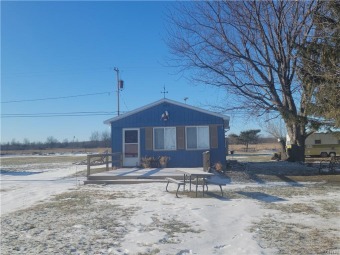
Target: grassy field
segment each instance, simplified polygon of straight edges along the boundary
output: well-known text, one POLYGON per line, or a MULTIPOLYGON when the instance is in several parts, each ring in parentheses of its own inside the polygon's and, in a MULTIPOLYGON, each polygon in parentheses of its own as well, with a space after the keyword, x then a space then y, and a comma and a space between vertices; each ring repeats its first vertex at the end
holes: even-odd
MULTIPOLYGON (((159 203, 156 196, 151 196, 149 191, 129 190, 127 185, 107 187, 99 185, 81 185, 76 188, 27 209, 16 211, 1 218, 1 227, 2 253, 8 254, 51 254, 57 250, 63 254, 92 254, 105 248, 113 253, 119 250, 131 233, 142 231, 147 235, 150 231, 166 233, 167 238, 153 245, 151 250, 144 254, 157 254, 161 253, 164 242, 171 242, 177 236, 187 237, 204 234, 197 225, 179 221, 176 213, 173 219, 168 217, 168 211, 164 209, 165 214, 153 214, 149 217, 144 214, 159 203), (134 225, 130 219, 135 216, 145 217, 143 225, 134 225), (134 203, 126 204, 130 200, 144 202, 137 207, 134 203)), ((271 153, 237 153, 227 158, 237 160, 237 164, 226 172, 226 177, 230 179, 231 185, 224 188, 224 198, 220 197, 219 190, 209 190, 205 197, 199 191, 199 200, 222 199, 235 204, 245 200, 258 203, 264 212, 261 217, 253 219, 247 229, 263 249, 276 249, 278 254, 322 254, 339 250, 339 225, 335 224, 339 214, 339 199, 337 195, 340 190, 340 174, 319 174, 317 167, 303 164, 270 160, 271 153)), ((11 166, 11 169, 35 170, 46 164, 57 167, 67 168, 87 157, 85 156, 67 155, 29 156, 2 157, 1 167, 11 166)), ((184 193, 182 199, 196 199, 194 193, 184 193)), ((77 172, 77 176, 84 175, 85 172, 77 172)), ((93 171, 103 171, 102 167, 93 171)), ((12 192, 5 189, 0 192, 12 192)))
MULTIPOLYGON (((107 150, 112 150, 109 148, 69 148, 50 148, 52 149, 36 150, 1 150, 1 155, 5 156, 6 155, 33 155, 64 154, 68 153, 66 154, 73 153, 71 154, 88 153, 101 153, 107 150)), ((249 145, 249 151, 253 152, 257 152, 262 150, 277 151, 280 149, 279 143, 264 143, 260 144, 253 144, 249 145)), ((238 144, 230 144, 228 149, 237 152, 244 152, 245 150, 245 145, 238 144)))
MULTIPOLYGON (((2 229, 1 233, 2 247, 3 254, 51 254, 57 252, 64 254, 117 254, 124 245, 124 239, 129 239, 129 233, 142 233, 147 236, 152 232, 158 232, 160 237, 158 242, 149 244, 151 249, 146 252, 133 254, 172 254, 161 252, 167 245, 179 245, 181 238, 187 238, 198 237, 205 234, 203 229, 199 225, 201 221, 191 222, 182 221, 178 215, 169 213, 175 204, 171 205, 172 201, 162 204, 163 207, 172 206, 162 213, 146 214, 159 203, 156 197, 149 197, 148 192, 135 190, 127 190, 123 187, 112 189, 94 185, 87 185, 56 196, 50 200, 36 205, 30 208, 12 213, 1 218, 2 229), (136 216, 143 217, 142 223, 135 224, 131 219, 136 216), (136 197, 144 203, 134 205, 130 200, 135 201, 136 197)), ((276 252, 267 254, 337 254, 328 252, 337 251, 339 247, 339 229, 337 224, 332 224, 338 217, 338 207, 339 199, 335 195, 339 190, 339 186, 319 183, 297 186, 243 186, 225 190, 225 198, 228 203, 237 203, 242 200, 255 201, 260 205, 264 212, 262 216, 253 220, 247 228, 262 249, 275 249, 276 252)), ((210 199, 216 195, 209 193, 205 198, 198 196, 200 201, 210 199)), ((230 231, 227 227, 222 226, 216 231, 230 231)), ((189 209, 181 208, 181 213, 190 213, 189 209)), ((184 202, 192 197, 183 195, 184 202)), ((217 206, 210 209, 219 210, 217 206)), ((224 202, 217 199, 213 201, 224 202)))
MULTIPOLYGON (((275 152, 280 150, 280 144, 278 143, 264 143, 260 144, 250 144, 248 148, 249 148, 249 151, 255 152, 263 150, 267 150, 275 152)), ((244 152, 246 147, 244 146, 246 145, 238 144, 229 144, 228 148, 230 152, 232 150, 236 152, 244 152)))
MULTIPOLYGON (((322 158, 308 158, 308 164, 291 163, 282 161, 270 161, 271 154, 259 153, 246 153, 242 152, 227 156, 228 160, 237 161, 231 167, 227 167, 226 176, 233 182, 267 183, 272 181, 279 182, 317 182, 340 183, 340 174, 319 174, 318 169, 318 162, 322 158)), ((6 157, 1 159, 1 169, 9 171, 31 171, 39 169, 54 169, 62 167, 63 168, 70 166, 74 163, 86 160, 86 155, 71 155, 67 156, 63 155, 50 155, 48 156, 40 156, 6 157)), ((81 165, 84 167, 79 167, 80 171, 72 175, 77 177, 81 176, 85 177, 87 172, 86 165, 81 165)), ((102 167, 90 169, 92 174, 106 171, 104 164, 102 167)))
POLYGON ((2 156, 11 155, 45 155, 64 154, 78 154, 97 153, 101 153, 107 150, 109 151, 112 149, 108 148, 50 148, 52 149, 36 150, 1 150, 1 154, 2 156))
POLYGON ((69 163, 80 162, 78 161, 86 160, 86 156, 75 156, 77 155, 71 156, 58 156, 54 155, 52 156, 35 156, 19 157, 1 158, 1 165, 5 166, 6 165, 13 165, 34 164, 44 164, 69 163))

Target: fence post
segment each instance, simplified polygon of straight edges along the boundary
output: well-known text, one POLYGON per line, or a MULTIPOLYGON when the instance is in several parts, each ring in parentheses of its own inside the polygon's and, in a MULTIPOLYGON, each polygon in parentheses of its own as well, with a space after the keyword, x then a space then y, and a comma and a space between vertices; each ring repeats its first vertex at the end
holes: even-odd
POLYGON ((87 178, 90 174, 90 155, 87 155, 87 178))
POLYGON ((203 170, 204 172, 208 172, 210 167, 210 151, 205 151, 207 152, 203 152, 203 170))
POLYGON ((109 154, 106 154, 106 171, 108 171, 109 170, 108 163, 109 154))

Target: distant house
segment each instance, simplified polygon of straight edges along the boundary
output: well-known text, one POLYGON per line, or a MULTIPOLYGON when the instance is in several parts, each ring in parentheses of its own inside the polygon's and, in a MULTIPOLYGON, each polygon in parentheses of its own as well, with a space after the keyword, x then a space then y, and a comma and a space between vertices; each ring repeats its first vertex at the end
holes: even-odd
POLYGON ((155 157, 166 156, 171 157, 167 167, 198 167, 203 165, 202 153, 206 151, 210 151, 210 160, 211 164, 219 162, 225 164, 226 155, 225 134, 225 130, 229 128, 229 117, 182 103, 167 99, 163 99, 155 102, 129 112, 107 120, 103 123, 111 125, 112 153, 121 152, 123 156, 123 166, 139 166, 143 157, 155 157))

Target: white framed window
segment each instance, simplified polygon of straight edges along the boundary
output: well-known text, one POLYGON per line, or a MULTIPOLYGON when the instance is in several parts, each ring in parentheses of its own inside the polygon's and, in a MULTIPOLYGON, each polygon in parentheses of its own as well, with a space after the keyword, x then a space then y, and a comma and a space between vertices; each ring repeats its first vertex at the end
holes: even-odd
POLYGON ((186 148, 190 150, 190 149, 194 150, 195 149, 209 149, 210 147, 209 131, 209 127, 207 126, 195 126, 191 127, 186 127, 186 148))
POLYGON ((176 128, 174 127, 156 127, 158 128, 154 128, 154 150, 176 150, 176 128))

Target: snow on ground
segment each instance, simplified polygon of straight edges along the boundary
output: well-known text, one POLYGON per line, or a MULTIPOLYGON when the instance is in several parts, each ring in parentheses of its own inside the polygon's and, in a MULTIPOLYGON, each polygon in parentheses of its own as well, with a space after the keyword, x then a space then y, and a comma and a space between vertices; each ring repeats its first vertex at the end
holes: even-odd
POLYGON ((246 231, 253 218, 259 217, 262 213, 259 205, 254 202, 235 200, 210 198, 205 199, 197 198, 186 198, 176 199, 174 194, 169 194, 164 192, 164 184, 155 186, 145 185, 141 188, 149 198, 149 205, 145 207, 145 200, 141 200, 137 199, 124 201, 124 206, 135 206, 143 208, 131 218, 131 222, 134 227, 132 231, 126 236, 121 246, 126 248, 126 252, 136 253, 136 251, 141 252, 146 252, 140 248, 154 245, 159 248, 162 254, 261 254, 261 249, 253 239, 251 234, 246 231), (179 221, 178 225, 187 224, 193 228, 193 233, 187 234, 178 234, 175 238, 168 234, 162 233, 156 230, 147 235, 142 231, 144 224, 152 224, 153 218, 167 222, 179 221))
POLYGON ((14 173, 6 172, 1 174, 1 215, 7 213, 26 208, 41 200, 49 198, 50 196, 62 193, 75 186, 80 184, 81 178, 63 178, 76 172, 79 166, 69 166, 68 168, 44 169, 44 172, 39 172, 39 170, 35 172, 12 172, 14 173))
POLYGON ((339 226, 337 219, 339 197, 337 191, 316 183, 289 183, 285 182, 265 183, 233 183, 224 187, 225 197, 219 196, 219 188, 213 186, 208 190, 214 192, 209 196, 196 198, 187 192, 179 191, 180 198, 175 197, 176 185, 170 184, 169 189, 175 192, 165 192, 165 183, 129 185, 82 185, 83 178, 66 177, 86 168, 69 163, 49 169, 41 169, 31 170, 33 166, 26 166, 29 171, 15 172, 1 172, 1 228, 2 254, 180 254, 274 254, 291 252, 296 254, 327 252, 340 251, 335 241, 339 239, 339 226), (302 243, 293 245, 296 250, 292 250, 290 242, 295 240, 302 243), (308 239, 314 233, 323 233, 315 239, 308 239), (312 244, 319 248, 308 247, 312 244), (290 235, 286 237, 287 229, 290 235))
MULTIPOLYGON (((58 248, 62 254, 151 254, 155 251, 160 251, 156 254, 259 254, 263 252, 248 230, 252 220, 260 217, 263 212, 257 202, 238 199, 232 201, 227 198, 188 198, 184 197, 177 199, 173 193, 165 192, 165 184, 158 183, 155 184, 121 185, 99 186, 95 185, 79 186, 78 190, 82 192, 93 191, 105 194, 113 194, 117 192, 124 195, 115 199, 114 204, 120 206, 123 213, 136 208, 134 212, 128 220, 121 217, 118 209, 109 211, 114 219, 117 216, 126 233, 120 241, 118 246, 113 243, 118 241, 112 237, 112 246, 95 242, 92 238, 90 233, 106 235, 104 229, 98 230, 92 214, 83 214, 78 210, 78 220, 70 221, 74 217, 68 214, 65 218, 57 217, 62 221, 68 221, 74 230, 81 229, 77 234, 79 238, 70 246, 58 248), (79 241, 89 240, 94 241, 93 246, 90 250, 78 245, 79 241), (93 222, 93 226, 86 226, 80 218, 89 222, 93 222), (91 231, 91 227, 97 230, 91 231)), ((52 240, 45 235, 40 236, 30 232, 30 225, 26 234, 20 226, 22 236, 18 235, 15 239, 3 239, 3 251, 10 252, 10 247, 15 247, 17 252, 28 254, 42 254, 40 248, 36 243, 46 242, 56 249, 60 240, 57 238, 52 240), (28 237, 36 242, 31 243, 24 240, 28 237)), ((37 220, 29 210, 19 214, 21 219, 11 216, 11 224, 18 226, 23 219, 23 226, 28 223, 34 225, 43 223, 62 233, 63 236, 72 236, 72 229, 64 232, 67 227, 54 226, 52 214, 44 213, 44 217, 37 220)), ((32 195, 44 189, 44 197, 61 191, 38 186, 33 189, 32 195)), ((107 218, 107 211, 97 210, 95 218, 107 218)), ((57 187, 69 188, 71 183, 63 182, 57 187)), ((270 248, 265 253, 270 255, 270 248)), ((27 204, 33 202, 28 200, 27 204)), ((20 203, 16 208, 21 207, 20 203)), ((11 211, 15 211, 12 206, 11 211)), ((93 210, 89 207, 89 211, 93 210)))
MULTIPOLYGON (((53 195, 59 194, 79 185, 83 183, 84 177, 74 178, 66 178, 67 176, 74 175, 78 172, 86 169, 86 166, 82 165, 75 165, 70 162, 66 163, 62 162, 60 163, 50 163, 10 165, 1 165, 1 180, 0 184, 1 214, 9 213, 17 210, 26 208, 41 200, 44 200, 53 195)), ((21 158, 27 156, 8 156, 0 158, 21 158)), ((53 156, 43 156, 44 159, 53 156)), ((80 157, 84 155, 76 155, 80 157)))

